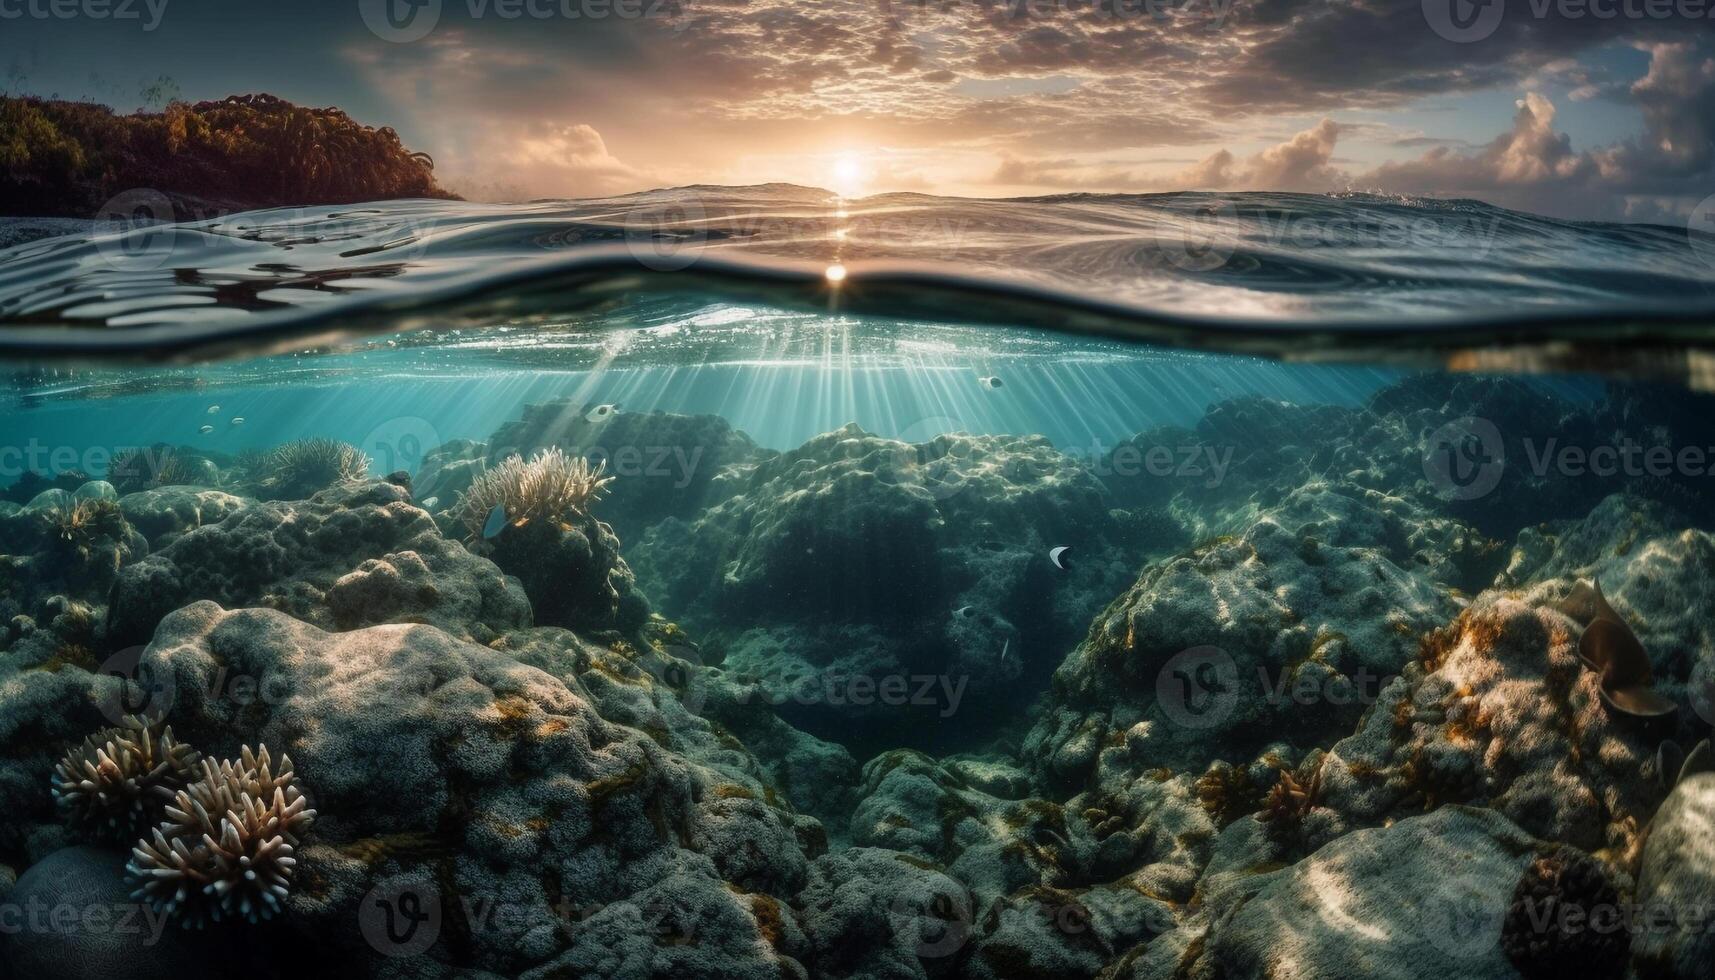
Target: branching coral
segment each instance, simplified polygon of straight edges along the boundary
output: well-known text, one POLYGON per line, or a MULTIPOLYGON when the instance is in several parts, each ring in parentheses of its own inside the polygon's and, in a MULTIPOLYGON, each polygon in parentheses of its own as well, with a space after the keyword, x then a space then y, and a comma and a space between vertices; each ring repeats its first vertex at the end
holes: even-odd
POLYGON ((274 774, 265 745, 254 754, 245 746, 238 761, 202 762, 201 779, 178 793, 160 825, 134 848, 127 870, 136 889, 133 896, 161 912, 179 917, 184 925, 200 926, 227 918, 255 921, 269 918, 282 910, 296 863, 295 850, 317 815, 297 788, 290 758, 282 756, 280 772, 274 774))
POLYGON ((1502 930, 1502 945, 1509 959, 1527 980, 1564 976, 1617 977, 1623 974, 1630 954, 1630 934, 1617 892, 1599 861, 1575 849, 1563 846, 1536 859, 1524 872, 1516 887, 1502 930))
POLYGON ((1307 774, 1302 770, 1296 774, 1283 768, 1276 783, 1266 796, 1257 819, 1264 823, 1266 836, 1278 843, 1287 844, 1301 841, 1304 820, 1319 802, 1322 788, 1322 759, 1318 757, 1306 761, 1307 774))
POLYGON ((71 751, 56 765, 51 792, 72 830, 96 839, 118 843, 136 839, 147 833, 161 818, 162 809, 192 780, 199 758, 197 752, 176 741, 170 728, 159 731, 140 718, 126 717, 120 726, 101 730, 71 751))
POLYGON ((551 521, 564 523, 575 514, 586 513, 591 504, 603 494, 612 477, 604 477, 605 463, 593 467, 581 456, 567 456, 557 446, 536 453, 528 462, 515 455, 478 477, 460 499, 457 514, 473 540, 482 538, 485 525, 497 505, 503 507, 507 527, 522 527, 533 521, 551 521))
POLYGON ((370 459, 356 447, 330 438, 317 437, 297 440, 279 447, 265 457, 261 468, 267 482, 276 488, 286 488, 303 492, 312 492, 337 483, 361 480, 367 475, 370 459))

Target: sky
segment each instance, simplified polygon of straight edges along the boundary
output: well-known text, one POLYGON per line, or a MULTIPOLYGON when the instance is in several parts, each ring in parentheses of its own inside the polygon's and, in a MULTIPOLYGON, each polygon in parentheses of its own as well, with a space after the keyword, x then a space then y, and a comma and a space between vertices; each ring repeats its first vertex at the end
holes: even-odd
POLYGON ((303 105, 338 106, 366 124, 393 126, 411 148, 432 154, 442 186, 483 201, 603 196, 664 186, 789 181, 858 196, 895 190, 986 197, 1063 193, 1204 190, 1356 191, 1483 200, 1561 217, 1678 222, 1715 191, 1715 0, 785 0, 0 0, 0 89, 91 100, 130 112, 172 95, 192 101, 263 91, 303 105))

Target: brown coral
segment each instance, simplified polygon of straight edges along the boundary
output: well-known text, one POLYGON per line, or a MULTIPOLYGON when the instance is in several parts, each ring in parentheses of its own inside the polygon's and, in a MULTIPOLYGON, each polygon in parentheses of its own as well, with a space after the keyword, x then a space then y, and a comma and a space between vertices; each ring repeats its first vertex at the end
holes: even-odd
POLYGON ((1622 976, 1630 955, 1630 934, 1617 892, 1599 861, 1571 847, 1562 847, 1537 858, 1521 875, 1502 928, 1502 945, 1509 959, 1527 980, 1572 976, 1597 979, 1622 976))
POLYGON ((282 757, 279 774, 273 773, 268 750, 263 745, 254 755, 246 745, 239 761, 203 762, 201 779, 177 794, 151 838, 137 843, 127 869, 136 889, 133 896, 161 912, 179 917, 184 924, 198 926, 230 917, 255 922, 279 913, 289 892, 297 847, 317 815, 296 785, 290 757, 282 757))
POLYGON ((163 809, 191 781, 199 758, 194 750, 176 741, 170 727, 158 731, 142 719, 127 715, 120 726, 102 729, 64 756, 55 768, 51 793, 71 829, 96 840, 120 843, 137 840, 158 822, 163 809))

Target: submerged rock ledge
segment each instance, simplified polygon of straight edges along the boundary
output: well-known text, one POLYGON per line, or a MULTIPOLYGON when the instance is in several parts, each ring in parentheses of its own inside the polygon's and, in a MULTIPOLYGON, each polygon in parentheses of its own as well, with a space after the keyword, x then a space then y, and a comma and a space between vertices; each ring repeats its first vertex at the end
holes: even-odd
MULTIPOLYGON (((127 713, 145 714, 212 759, 260 745, 289 758, 318 818, 298 851, 285 914, 263 925, 226 923, 142 950, 133 935, 0 936, 0 961, 29 977, 120 961, 140 976, 309 970, 381 977, 1259 978, 1280 976, 1535 977, 1549 972, 1544 933, 1519 932, 1539 894, 1687 914, 1709 901, 1708 775, 1663 771, 1707 732, 1715 671, 1715 546, 1707 490, 1693 483, 1511 474, 1484 498, 1445 500, 1422 463, 1426 434, 1473 407, 1570 431, 1683 442, 1710 406, 1615 392, 1595 408, 1513 384, 1440 378, 1407 380, 1351 410, 1233 398, 1213 405, 1195 429, 1138 433, 1133 448, 1201 441, 1234 450, 1217 487, 1136 475, 1072 459, 1041 438, 951 434, 913 445, 847 426, 776 453, 717 419, 534 405, 489 440, 436 447, 414 479, 280 473, 277 460, 347 452, 317 443, 268 460, 186 457, 164 472, 58 486, 40 477, 0 508, 0 805, 0 903, 117 891, 121 854, 87 849, 57 816, 48 778, 61 754, 127 713), (506 454, 616 444, 603 425, 703 462, 692 478, 619 477, 610 496, 524 533, 505 522, 474 534, 455 512, 460 492, 506 454), (1584 580, 1598 581, 1651 660, 1653 687, 1678 713, 1648 722, 1607 707, 1562 602, 1584 580)), ((1697 977, 1707 940, 1675 929, 1587 937, 1590 969, 1638 955, 1654 976, 1697 977)))

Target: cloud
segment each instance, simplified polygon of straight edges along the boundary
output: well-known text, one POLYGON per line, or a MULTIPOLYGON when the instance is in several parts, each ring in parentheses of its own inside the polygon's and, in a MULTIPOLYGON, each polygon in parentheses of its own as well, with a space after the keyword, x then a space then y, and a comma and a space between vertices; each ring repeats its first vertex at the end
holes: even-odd
POLYGON ((1689 43, 1662 43, 1642 46, 1652 56, 1647 74, 1630 86, 1629 93, 1640 107, 1644 131, 1637 138, 1581 152, 1575 151, 1569 135, 1555 130, 1556 110, 1550 99, 1533 91, 1520 99, 1511 129, 1471 153, 1440 146, 1410 161, 1387 163, 1356 179, 1359 185, 1397 193, 1475 197, 1526 209, 1584 217, 1672 219, 1687 212, 1715 186, 1715 58, 1703 47, 1689 43))
POLYGON ((475 199, 522 199, 556 197, 601 197, 630 191, 650 182, 648 175, 612 156, 599 132, 587 124, 560 125, 545 123, 532 126, 493 125, 470 145, 473 152, 461 153, 451 166, 444 167, 448 188, 475 199))
POLYGON ((1228 150, 1222 149, 1168 180, 1167 185, 1177 189, 1235 189, 1301 191, 1323 191, 1333 189, 1345 181, 1346 175, 1331 163, 1342 126, 1330 119, 1324 118, 1314 126, 1241 162, 1228 150))
POLYGON ((1349 179, 1410 193, 1471 195, 1567 214, 1590 212, 1590 194, 1684 198, 1708 187, 1715 144, 1709 39, 1675 36, 1672 23, 1509 16, 1495 35, 1474 46, 1450 43, 1428 27, 1419 0, 1184 0, 1158 18, 1123 0, 1084 4, 982 0, 699 0, 672 21, 532 22, 529 33, 495 21, 452 22, 420 45, 356 46, 351 59, 403 113, 438 160, 459 160, 472 181, 530 186, 533 193, 608 192, 711 179, 819 181, 815 168, 790 165, 841 148, 924 162, 886 176, 895 184, 874 188, 1130 190, 1189 188, 1318 191, 1343 188, 1349 179), (1637 138, 1579 152, 1556 124, 1554 98, 1616 101, 1637 113, 1637 138), (1491 88, 1530 93, 1509 132, 1478 142, 1432 106, 1491 88), (1628 44, 1650 56, 1643 77, 1620 78, 1622 59, 1590 54, 1628 44), (1246 156, 1282 118, 1321 120, 1246 156), (1174 173, 1159 158, 1200 155, 1199 163, 1174 173), (1149 150, 1155 161, 1113 162, 1115 154, 1149 150), (463 149, 474 131, 481 149, 463 149))

